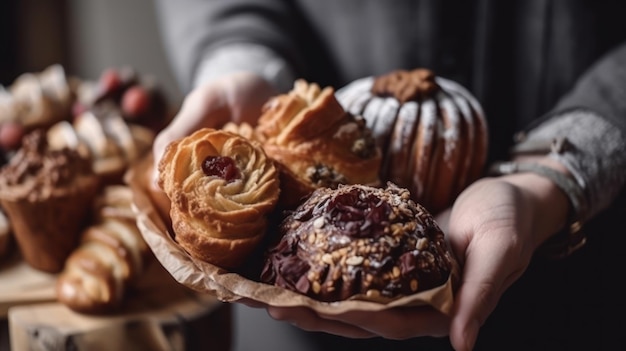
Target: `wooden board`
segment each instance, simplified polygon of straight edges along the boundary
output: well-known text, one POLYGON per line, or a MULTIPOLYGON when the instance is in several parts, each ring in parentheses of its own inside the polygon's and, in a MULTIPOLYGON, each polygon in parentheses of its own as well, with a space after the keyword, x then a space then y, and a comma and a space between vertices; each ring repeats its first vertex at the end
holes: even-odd
POLYGON ((6 318, 10 307, 28 304, 55 301, 54 285, 56 281, 56 275, 39 271, 32 268, 24 262, 18 254, 14 254, 12 257, 8 257, 0 261, 0 319, 6 318))
POLYGON ((186 350, 191 346, 207 346, 198 348, 225 351, 230 349, 231 339, 230 305, 220 302, 212 296, 195 292, 177 283, 159 264, 152 266, 150 274, 138 284, 127 299, 121 312, 104 316, 95 316, 76 313, 56 302, 18 305, 9 308, 8 316, 11 350, 52 350, 59 346, 63 349, 84 350, 186 350))

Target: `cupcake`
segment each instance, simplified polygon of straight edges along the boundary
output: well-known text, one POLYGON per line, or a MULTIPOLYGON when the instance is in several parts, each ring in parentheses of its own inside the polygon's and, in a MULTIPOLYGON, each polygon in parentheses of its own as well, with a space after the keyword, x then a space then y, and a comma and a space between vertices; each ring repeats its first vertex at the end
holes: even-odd
POLYGON ((51 150, 48 146, 45 131, 38 129, 26 135, 23 139, 22 146, 5 166, 0 169, 0 204, 5 211, 11 223, 17 244, 26 262, 35 269, 51 273, 59 272, 63 267, 65 260, 77 244, 79 235, 99 188, 99 178, 93 173, 90 160, 72 149, 51 150))

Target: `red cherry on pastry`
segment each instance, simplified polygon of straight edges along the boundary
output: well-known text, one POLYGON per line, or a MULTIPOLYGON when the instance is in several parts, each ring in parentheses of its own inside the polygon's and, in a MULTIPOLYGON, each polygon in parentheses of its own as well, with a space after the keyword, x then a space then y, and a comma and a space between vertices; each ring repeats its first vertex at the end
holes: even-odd
POLYGON ((20 146, 22 138, 24 134, 24 129, 22 125, 18 123, 14 122, 8 122, 0 125, 0 147, 7 150, 11 150, 16 149, 20 146))
POLYGON ((114 68, 111 68, 104 70, 99 79, 99 86, 103 94, 109 93, 114 91, 119 88, 122 84, 122 80, 118 71, 114 68))
POLYGON ((150 98, 149 94, 145 89, 138 85, 131 87, 123 94, 121 105, 124 115, 131 117, 138 117, 143 115, 148 112, 150 105, 150 98))
POLYGON ((209 156, 203 161, 202 166, 203 172, 208 176, 216 176, 223 179, 228 182, 241 178, 240 177, 239 171, 233 159, 229 157, 225 156, 209 156))

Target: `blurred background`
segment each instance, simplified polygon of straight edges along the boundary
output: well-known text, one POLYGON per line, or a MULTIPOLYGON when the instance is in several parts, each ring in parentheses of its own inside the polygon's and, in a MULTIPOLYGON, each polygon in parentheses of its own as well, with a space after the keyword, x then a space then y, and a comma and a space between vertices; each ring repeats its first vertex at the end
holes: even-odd
POLYGON ((154 76, 167 94, 171 102, 175 104, 181 100, 181 93, 168 65, 159 36, 153 0, 135 0, 131 1, 117 0, 56 0, 52 1, 30 0, 1 0, 0 5, 0 84, 7 86, 20 74, 26 72, 38 72, 52 64, 58 63, 64 66, 68 74, 87 80, 96 80, 103 70, 109 67, 130 66, 134 68, 140 73, 154 76))
MULTIPOLYGON (((67 74, 86 80, 96 80, 105 69, 111 67, 130 66, 142 74, 152 75, 166 94, 172 107, 178 106, 183 97, 169 67, 160 38, 153 0, 53 0, 0 0, 0 85, 9 86, 21 73, 38 72, 53 64, 62 64, 67 74)), ((308 350, 300 338, 304 333, 285 323, 280 323, 269 318, 264 310, 248 308, 236 303, 233 307, 233 350, 255 350, 262 349, 285 350, 308 350)), ((0 330, 0 350, 7 346, 7 330, 0 330)), ((0 321, 0 326, 6 327, 6 321, 0 321)))

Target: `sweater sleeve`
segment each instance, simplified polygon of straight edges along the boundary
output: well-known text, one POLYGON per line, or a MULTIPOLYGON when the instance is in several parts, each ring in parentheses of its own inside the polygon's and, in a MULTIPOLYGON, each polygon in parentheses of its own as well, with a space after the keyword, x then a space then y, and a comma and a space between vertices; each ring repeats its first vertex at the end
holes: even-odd
POLYGON ((251 71, 262 75, 280 89, 284 89, 285 80, 292 83, 297 71, 299 56, 296 43, 292 35, 295 29, 288 2, 277 0, 266 1, 250 0, 156 0, 156 9, 164 45, 175 74, 183 91, 188 92, 196 85, 224 74, 239 70, 251 71))
POLYGON ((557 139, 567 139, 568 147, 558 152, 551 151, 550 155, 565 165, 585 192, 588 208, 583 217, 589 219, 601 211, 609 207, 623 190, 626 183, 626 121, 626 45, 622 45, 607 54, 582 75, 573 89, 558 102, 553 111, 528 128, 525 139, 515 148, 524 149, 524 144, 533 145, 545 144, 557 139))

